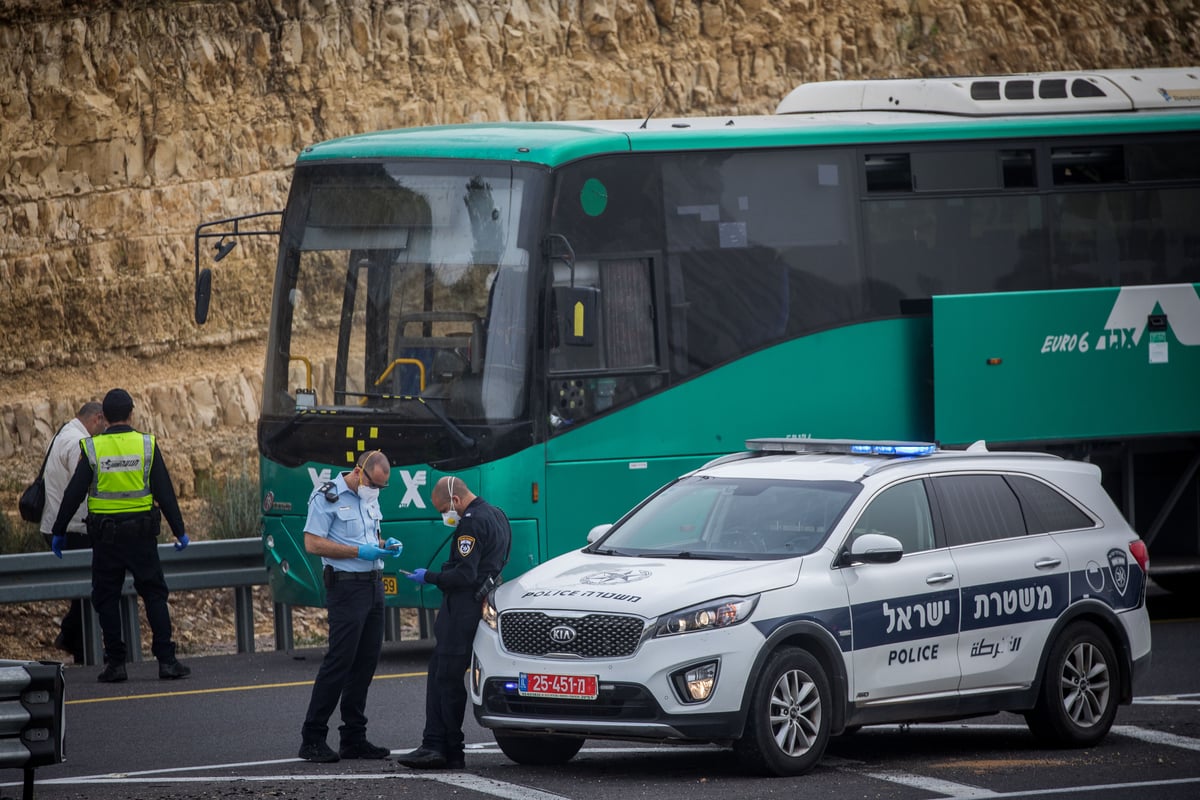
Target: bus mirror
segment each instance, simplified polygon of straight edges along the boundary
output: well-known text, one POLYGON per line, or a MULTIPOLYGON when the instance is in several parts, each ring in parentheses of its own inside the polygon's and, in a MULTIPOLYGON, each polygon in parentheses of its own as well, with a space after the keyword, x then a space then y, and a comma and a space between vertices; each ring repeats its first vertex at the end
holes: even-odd
POLYGON ((591 346, 595 344, 596 315, 599 303, 599 289, 588 287, 575 288, 564 286, 557 286, 553 289, 559 328, 559 341, 560 345, 591 346))
POLYGON ((195 320, 198 325, 203 325, 207 320, 211 290, 211 284, 212 276, 211 269, 206 268, 199 271, 196 276, 195 299, 195 320))

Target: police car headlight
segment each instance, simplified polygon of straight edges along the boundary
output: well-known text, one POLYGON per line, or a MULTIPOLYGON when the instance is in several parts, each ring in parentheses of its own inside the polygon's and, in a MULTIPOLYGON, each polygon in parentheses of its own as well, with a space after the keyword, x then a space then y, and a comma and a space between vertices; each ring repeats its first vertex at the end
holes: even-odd
POLYGON ((664 615, 657 620, 654 636, 660 637, 728 627, 745 621, 752 613, 759 599, 759 594, 748 597, 727 597, 711 601, 664 615))
POLYGON ((498 611, 493 602, 491 593, 483 600, 482 607, 482 620, 493 631, 497 630, 498 622, 498 611))

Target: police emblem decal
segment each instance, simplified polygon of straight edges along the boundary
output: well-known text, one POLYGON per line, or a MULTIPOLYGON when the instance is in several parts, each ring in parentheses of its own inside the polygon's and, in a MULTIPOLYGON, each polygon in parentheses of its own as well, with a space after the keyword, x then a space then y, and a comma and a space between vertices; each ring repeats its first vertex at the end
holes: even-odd
POLYGON ((456 547, 460 555, 465 558, 470 555, 473 550, 475 543, 475 538, 472 536, 460 536, 456 542, 456 547))
POLYGON ((1114 585, 1120 595, 1124 596, 1129 583, 1128 564, 1128 559, 1125 551, 1119 548, 1113 548, 1106 553, 1114 585))

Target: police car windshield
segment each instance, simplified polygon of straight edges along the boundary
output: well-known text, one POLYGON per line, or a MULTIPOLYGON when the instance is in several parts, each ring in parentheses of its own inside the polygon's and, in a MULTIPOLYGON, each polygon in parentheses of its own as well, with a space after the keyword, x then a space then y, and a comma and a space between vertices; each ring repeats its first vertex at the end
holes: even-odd
POLYGON ((669 558, 767 560, 793 557, 812 553, 821 545, 862 485, 843 481, 806 481, 751 478, 723 478, 692 476, 680 480, 661 491, 614 528, 595 546, 594 551, 669 558))

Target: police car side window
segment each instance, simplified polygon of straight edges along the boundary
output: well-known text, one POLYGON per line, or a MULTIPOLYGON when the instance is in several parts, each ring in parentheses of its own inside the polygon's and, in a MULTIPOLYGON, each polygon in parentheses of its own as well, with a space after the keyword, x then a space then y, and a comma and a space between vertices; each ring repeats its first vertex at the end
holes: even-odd
POLYGON ((1095 526, 1095 521, 1072 502, 1053 487, 1027 476, 1013 475, 1006 478, 1016 493, 1025 517, 1026 524, 1029 534, 1044 533, 1091 528, 1095 526))
POLYGON ((906 554, 934 548, 934 536, 929 504, 923 480, 912 480, 887 488, 871 501, 854 527, 851 543, 859 536, 868 533, 879 533, 894 537, 900 541, 906 554))
POLYGON ((956 475, 936 477, 933 481, 948 543, 952 546, 1023 536, 1027 533, 1024 518, 1016 494, 1001 475, 956 475))

